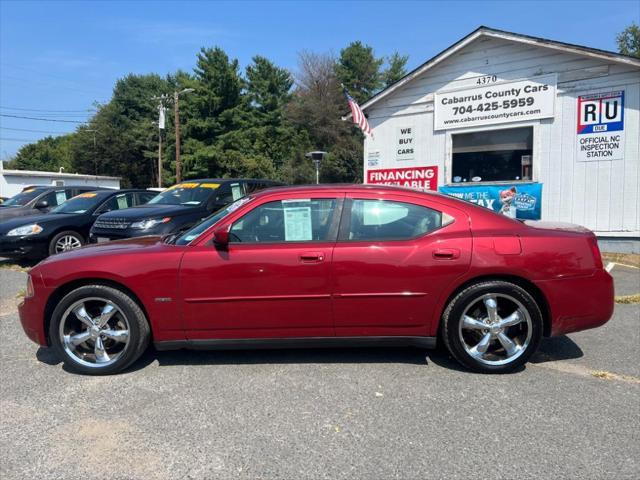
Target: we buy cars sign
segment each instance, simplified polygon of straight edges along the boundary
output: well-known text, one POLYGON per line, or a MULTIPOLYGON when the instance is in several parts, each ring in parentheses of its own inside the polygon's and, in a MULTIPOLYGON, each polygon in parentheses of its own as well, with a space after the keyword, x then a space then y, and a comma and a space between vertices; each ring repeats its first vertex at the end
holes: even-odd
POLYGON ((394 185, 412 188, 420 190, 437 190, 437 174, 438 170, 437 166, 427 166, 425 167, 415 167, 388 169, 383 169, 367 170, 366 184, 394 185))

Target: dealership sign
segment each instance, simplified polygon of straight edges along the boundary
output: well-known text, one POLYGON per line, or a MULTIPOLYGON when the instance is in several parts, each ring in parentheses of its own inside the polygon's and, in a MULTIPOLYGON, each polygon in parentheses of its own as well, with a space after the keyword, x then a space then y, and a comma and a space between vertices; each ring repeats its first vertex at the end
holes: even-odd
POLYGON ((475 88, 469 88, 445 92, 436 92, 434 100, 434 129, 437 130, 496 124, 553 117, 555 103, 557 75, 552 74, 524 80, 497 83, 475 88))
POLYGON ((541 219, 541 206, 542 184, 536 183, 520 183, 511 185, 481 185, 443 186, 439 188, 439 192, 474 203, 512 218, 537 220, 541 219))
POLYGON ((437 190, 437 166, 429 166, 427 167, 412 167, 406 168, 384 169, 368 170, 367 173, 366 183, 371 184, 394 185, 402 186, 422 190, 437 190))
POLYGON ((603 93, 583 95, 578 97, 577 102, 577 161, 614 160, 624 159, 624 90, 603 93))

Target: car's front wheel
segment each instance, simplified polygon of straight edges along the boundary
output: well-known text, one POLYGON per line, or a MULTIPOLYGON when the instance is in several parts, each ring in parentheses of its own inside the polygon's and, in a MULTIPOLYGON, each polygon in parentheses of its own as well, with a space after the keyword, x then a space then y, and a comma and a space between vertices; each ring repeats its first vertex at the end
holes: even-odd
POLYGON ((535 300, 525 289, 513 283, 502 281, 486 281, 471 285, 456 295, 449 303, 443 315, 443 338, 449 351, 458 361, 472 370, 484 373, 506 373, 523 365, 537 349, 541 341, 543 326, 543 319, 540 309, 535 300))
POLYGON ((49 244, 49 255, 54 255, 79 248, 84 245, 85 241, 80 234, 74 231, 64 231, 55 235, 51 240, 49 244))
POLYGON ((123 370, 138 358, 145 350, 149 342, 150 330, 144 313, 136 302, 127 294, 117 289, 103 285, 88 285, 77 288, 64 296, 55 309, 50 322, 49 334, 52 345, 68 368, 79 373, 95 375, 111 374, 123 370))

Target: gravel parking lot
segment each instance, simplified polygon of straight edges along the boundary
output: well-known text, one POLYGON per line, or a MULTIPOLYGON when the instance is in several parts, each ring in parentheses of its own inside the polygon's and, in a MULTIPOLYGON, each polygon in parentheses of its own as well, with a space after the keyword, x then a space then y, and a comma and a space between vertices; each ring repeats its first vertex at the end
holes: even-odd
MULTIPOLYGON (((407 349, 310 350, 234 352, 149 352, 125 374, 108 377, 85 377, 66 372, 52 353, 31 343, 21 330, 15 308, 16 296, 24 287, 25 273, 0 267, 0 479, 89 478, 93 479, 240 478, 505 478, 638 478, 640 463, 640 305, 616 305, 615 317, 603 328, 546 340, 540 353, 522 370, 511 375, 489 376, 464 372, 444 352, 407 349)), ((639 293, 640 271, 619 266, 613 269, 619 293, 639 293)))

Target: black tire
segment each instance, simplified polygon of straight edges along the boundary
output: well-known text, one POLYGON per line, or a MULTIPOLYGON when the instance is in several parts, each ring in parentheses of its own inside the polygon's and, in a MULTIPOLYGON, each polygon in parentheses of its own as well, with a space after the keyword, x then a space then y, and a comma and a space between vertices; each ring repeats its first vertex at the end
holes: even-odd
POLYGON ((535 299, 524 288, 509 282, 496 280, 480 282, 472 285, 459 292, 448 304, 442 316, 442 336, 449 353, 462 365, 474 371, 482 373, 506 373, 516 370, 526 363, 531 356, 537 351, 542 337, 543 329, 543 319, 541 311, 535 299), (460 333, 460 326, 465 310, 480 301, 482 297, 489 294, 502 295, 508 296, 518 301, 526 311, 531 321, 531 334, 528 344, 519 355, 508 363, 500 365, 490 365, 475 358, 467 351, 460 333))
POLYGON ((49 243, 48 251, 50 255, 54 255, 61 252, 56 252, 56 243, 64 237, 71 237, 75 239, 79 243, 79 247, 85 245, 85 240, 82 235, 75 231, 70 230, 68 231, 64 231, 60 232, 53 237, 49 243))
POLYGON ((92 375, 105 375, 117 373, 128 367, 142 355, 150 343, 150 328, 144 313, 138 304, 127 294, 115 288, 103 285, 88 285, 77 288, 63 297, 53 312, 49 329, 49 336, 52 346, 69 370, 78 373, 92 375), (79 363, 75 357, 67 352, 63 346, 63 342, 60 336, 60 325, 63 315, 71 305, 81 300, 97 297, 108 300, 117 306, 127 318, 129 330, 129 339, 121 354, 114 363, 107 365, 86 366, 79 363))

